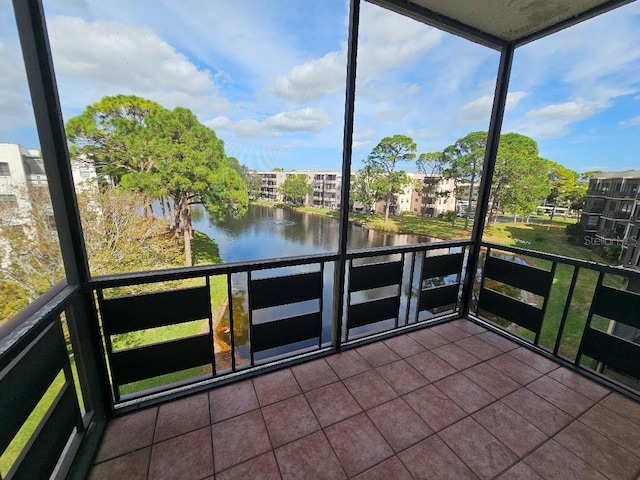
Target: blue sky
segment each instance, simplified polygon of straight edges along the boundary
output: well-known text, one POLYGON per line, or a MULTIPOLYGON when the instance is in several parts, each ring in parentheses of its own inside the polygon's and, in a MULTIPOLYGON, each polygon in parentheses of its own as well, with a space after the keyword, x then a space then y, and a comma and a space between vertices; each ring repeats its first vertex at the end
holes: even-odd
MULTIPOLYGON (((170 108, 180 105, 191 109, 225 141, 226 151, 254 169, 339 169, 341 164, 348 4, 345 0, 302 1, 262 0, 214 1, 44 0, 62 107, 66 120, 103 96, 124 93, 151 98, 170 108)), ((503 132, 516 131, 538 140, 541 155, 579 171, 598 169, 613 171, 640 167, 640 3, 636 2, 516 50, 503 132)), ((399 133, 413 137, 420 152, 439 151, 469 132, 487 129, 499 58, 499 53, 364 2, 361 11, 353 164, 355 170, 381 138, 399 133)), ((10 4, 3 1, 0 5, 0 62, 6 70, 0 79, 0 142, 17 142, 31 148, 39 147, 10 4)))

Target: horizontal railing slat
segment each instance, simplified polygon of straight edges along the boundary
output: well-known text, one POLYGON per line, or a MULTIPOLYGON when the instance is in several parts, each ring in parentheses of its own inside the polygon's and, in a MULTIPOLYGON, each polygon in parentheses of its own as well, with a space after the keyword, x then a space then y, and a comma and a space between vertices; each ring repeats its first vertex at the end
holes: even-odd
POLYGON ((549 292, 552 280, 551 273, 548 271, 526 265, 522 265, 514 262, 505 260, 492 256, 488 256, 485 263, 483 272, 485 277, 534 293, 541 296, 547 296, 549 292))
POLYGON ((249 299, 252 310, 283 305, 317 299, 322 295, 322 272, 313 272, 309 273, 253 280, 249 284, 249 299))
POLYGON ((395 262, 391 262, 370 264, 359 266, 352 266, 349 272, 349 287, 351 292, 353 292, 399 284, 402 280, 402 275, 403 263, 399 261, 395 262))
POLYGON ((478 304, 478 308, 501 317, 510 322, 515 323, 537 334, 540 330, 543 316, 543 312, 538 308, 521 302, 505 295, 486 289, 482 289, 478 304))
POLYGON ((61 325, 59 320, 52 324, 15 359, 5 370, 0 373, 0 446, 0 452, 4 451, 62 369, 68 358, 61 325))
POLYGON ((437 277, 442 277, 454 274, 459 274, 462 270, 463 259, 464 257, 463 253, 455 253, 446 255, 428 256, 424 258, 422 280, 437 277))
POLYGON ((636 378, 640 378, 640 345, 631 342, 597 330, 589 328, 585 333, 585 337, 582 344, 582 354, 592 358, 603 363, 607 366, 632 376, 636 378))
POLYGON ((400 300, 399 297, 390 297, 363 303, 351 305, 348 313, 347 324, 349 329, 363 326, 379 322, 385 320, 398 317, 400 300))
POLYGON ((80 412, 74 386, 71 382, 66 382, 18 458, 7 476, 8 479, 25 479, 48 478, 55 468, 74 429, 80 420, 80 412))
POLYGON ((320 311, 309 314, 257 324, 254 324, 251 328, 251 346, 254 351, 262 351, 273 348, 279 347, 314 338, 318 338, 320 334, 321 324, 322 319, 320 311))
POLYGON ((640 295, 636 293, 631 292, 609 287, 602 285, 597 295, 597 301, 594 307, 593 313, 625 324, 635 328, 640 328, 640 295))
POLYGON ((419 311, 422 311, 448 305, 456 304, 458 300, 459 285, 458 283, 421 290, 419 304, 419 311))
POLYGON ((211 364, 213 356, 213 340, 209 334, 205 334, 171 341, 113 352, 111 368, 115 384, 121 385, 190 368, 211 364))
POLYGON ((196 320, 209 318, 210 308, 210 295, 209 290, 207 286, 136 295, 102 300, 102 315, 105 334, 109 335, 126 333, 144 329, 164 326, 196 320))

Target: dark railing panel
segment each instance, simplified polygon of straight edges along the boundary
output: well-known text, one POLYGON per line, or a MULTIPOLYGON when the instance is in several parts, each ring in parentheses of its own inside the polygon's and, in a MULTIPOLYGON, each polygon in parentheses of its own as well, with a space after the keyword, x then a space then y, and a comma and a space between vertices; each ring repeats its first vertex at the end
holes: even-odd
POLYGON ((262 351, 320 337, 322 325, 322 317, 320 312, 316 312, 309 314, 295 317, 255 324, 251 325, 251 345, 254 352, 262 351))
POLYGON ((538 335, 541 328, 543 316, 543 311, 535 307, 521 302, 510 297, 493 291, 488 289, 483 289, 480 296, 478 304, 478 309, 483 310, 498 316, 532 331, 538 335))
POLYGON ((249 293, 252 309, 259 309, 316 299, 321 296, 322 288, 322 276, 321 272, 310 273, 253 280, 249 281, 249 293))
POLYGON ((102 311, 103 327, 107 335, 119 334, 191 321, 208 318, 210 310, 210 296, 208 287, 198 287, 194 288, 106 299, 102 301, 102 311))
POLYGON ((21 353, 0 372, 0 454, 5 454, 7 448, 20 432, 28 418, 33 414, 38 423, 14 461, 6 478, 48 478, 53 472, 74 432, 78 434, 75 439, 79 438, 84 432, 84 423, 78 400, 60 317, 58 313, 49 313, 43 320, 46 324, 41 333, 25 345, 21 353))
POLYGON ((66 382, 27 445, 6 478, 25 479, 47 478, 54 470, 75 427, 80 425, 79 408, 74 386, 71 382, 66 382))
POLYGON ((359 266, 353 266, 350 270, 350 288, 351 292, 377 288, 398 284, 401 280, 403 265, 401 261, 396 262, 378 263, 359 266))
POLYGON ((581 354, 589 357, 600 362, 609 367, 632 376, 636 378, 640 378, 640 345, 631 342, 624 339, 613 336, 592 328, 588 328, 585 332, 583 336, 581 348, 581 354))
POLYGON ((453 305, 457 303, 459 290, 459 283, 458 283, 426 289, 425 289, 420 293, 419 306, 420 311, 432 309, 449 305, 453 305))
MULTIPOLYGON (((283 347, 314 338, 318 338, 317 347, 322 343, 323 278, 324 274, 324 264, 320 264, 319 271, 308 273, 296 274, 258 279, 253 279, 250 271, 248 276, 250 348, 251 365, 254 365, 256 353, 283 347), (276 313, 265 310, 273 307, 286 307, 276 313), (270 318, 256 322, 256 313, 270 318), (304 306, 303 302, 310 302, 315 304, 311 313, 308 305, 304 306), (299 310, 304 308, 304 313, 299 310)), ((295 354, 289 351, 285 354, 295 354)), ((280 350, 279 354, 286 353, 280 350)), ((278 351, 273 354, 278 355, 278 351)))
POLYGON ((56 321, 49 326, 24 352, 14 365, 9 367, 0 374, 0 419, 0 451, 4 451, 62 369, 68 359, 60 322, 56 321))
POLYGON ((593 314, 602 316, 625 324, 635 328, 640 328, 640 295, 635 293, 601 285, 593 309, 593 314))
POLYGON ((195 367, 211 364, 213 356, 213 345, 211 335, 206 334, 155 344, 112 352, 111 365, 113 381, 118 386, 195 367))
POLYGON ((552 276, 550 272, 545 270, 505 260, 489 255, 488 255, 485 262, 484 271, 485 278, 486 277, 514 287, 534 293, 541 296, 548 296, 552 280, 552 276))
POLYGON ((347 328, 350 329, 372 324, 385 320, 397 318, 399 310, 400 302, 399 297, 390 297, 362 303, 350 305, 347 321, 347 328))
POLYGON ((443 277, 454 274, 461 274, 464 257, 464 253, 460 253, 425 257, 423 267, 422 279, 437 277, 443 277))

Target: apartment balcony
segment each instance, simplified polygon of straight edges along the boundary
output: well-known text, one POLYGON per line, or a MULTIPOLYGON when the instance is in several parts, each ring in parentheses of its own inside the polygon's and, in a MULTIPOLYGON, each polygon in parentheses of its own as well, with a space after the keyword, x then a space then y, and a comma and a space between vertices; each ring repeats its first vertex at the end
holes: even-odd
POLYGON ((89 478, 209 478, 321 478, 497 478, 524 478, 593 478, 632 479, 640 472, 640 405, 468 320, 458 320, 368 345, 124 415, 110 423, 99 449, 89 478))
MULTIPOLYGON (((355 250, 348 250, 347 202, 339 206, 342 215, 335 253, 94 277, 89 272, 42 3, 37 0, 13 2, 64 265, 64 278, 0 329, 0 477, 7 479, 74 478, 303 478, 449 478, 638 479, 640 465, 640 345, 615 333, 613 323, 639 329, 640 294, 625 289, 639 280, 637 271, 484 242, 481 221, 466 240, 355 250), (212 309, 212 284, 226 294, 226 308, 212 309), (176 334, 183 324, 196 324, 196 334, 176 334), (151 330, 165 332, 161 341, 148 339, 151 330), (143 338, 147 344, 130 346, 126 339, 143 338)), ((571 2, 531 18, 517 12, 541 10, 530 0, 504 15, 486 1, 469 16, 466 9, 444 8, 448 2, 430 2, 428 9, 417 2, 388 0, 376 3, 497 51, 500 58, 478 199, 478 219, 486 216, 514 53, 520 46, 621 5, 626 1, 571 2)), ((340 197, 347 198, 352 157, 360 1, 349 1, 343 165, 340 197)), ((263 188, 263 194, 275 197, 275 188, 263 188)), ((264 177, 275 187, 276 173, 264 177)))
POLYGON ((631 211, 611 210, 607 210, 602 213, 602 217, 603 217, 615 220, 627 220, 629 219, 631 215, 631 211))
MULTIPOLYGON (((447 475, 457 478, 491 478, 534 472, 542 478, 569 478, 572 471, 580 478, 636 478, 640 465, 639 345, 607 333, 610 320, 636 326, 640 295, 610 285, 609 277, 629 277, 640 273, 516 248, 482 243, 477 277, 468 269, 473 242, 465 241, 349 251, 343 284, 333 284, 340 260, 337 255, 318 255, 280 260, 218 265, 96 278, 90 284, 100 321, 92 326, 91 342, 104 348, 96 362, 105 403, 113 415, 95 455, 87 454, 92 478, 174 478, 178 476, 232 478, 316 478, 324 471, 328 478, 354 478, 363 473, 390 478, 429 478, 447 475), (192 321, 202 321, 201 333, 137 347, 117 346, 117 337, 192 321), (209 284, 220 277, 228 284, 228 328, 211 313, 209 284), (117 294, 133 286, 136 293, 146 284, 189 279, 201 286, 122 295, 117 294), (585 317, 577 318, 572 306, 586 297, 592 305, 585 317), (544 268, 529 266, 524 258, 543 264, 544 268), (549 311, 549 301, 561 303, 549 311)), ((82 438, 91 426, 96 401, 82 384, 84 365, 72 368, 87 344, 74 342, 66 348, 63 328, 87 299, 78 288, 57 303, 55 299, 32 316, 35 327, 2 354, 2 391, 14 393, 2 398, 3 445, 7 446, 33 408, 54 387, 53 401, 8 478, 37 478, 36 472, 52 470, 68 444, 82 458, 82 438)))
POLYGON ((590 213, 595 214, 600 213, 600 214, 604 212, 604 204, 600 205, 585 205, 585 206, 583 210, 584 213, 590 213))
POLYGON ((638 190, 634 191, 620 191, 612 192, 610 196, 613 198, 628 199, 633 199, 637 198, 638 190))

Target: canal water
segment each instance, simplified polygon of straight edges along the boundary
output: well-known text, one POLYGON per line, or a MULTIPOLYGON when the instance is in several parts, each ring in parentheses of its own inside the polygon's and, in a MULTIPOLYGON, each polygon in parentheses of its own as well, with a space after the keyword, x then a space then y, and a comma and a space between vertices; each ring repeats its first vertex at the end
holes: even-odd
MULTIPOLYGON (((338 218, 310 214, 287 209, 257 205, 250 205, 245 216, 238 219, 231 219, 221 222, 211 219, 201 205, 195 205, 192 212, 194 229, 206 234, 219 245, 221 258, 226 262, 244 261, 337 252, 338 247, 339 223, 338 218)), ((433 240, 427 236, 385 233, 372 230, 350 223, 348 233, 348 249, 355 249, 386 246, 395 246, 428 242, 433 240)))

